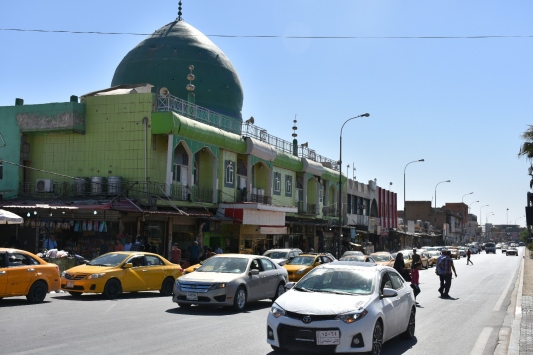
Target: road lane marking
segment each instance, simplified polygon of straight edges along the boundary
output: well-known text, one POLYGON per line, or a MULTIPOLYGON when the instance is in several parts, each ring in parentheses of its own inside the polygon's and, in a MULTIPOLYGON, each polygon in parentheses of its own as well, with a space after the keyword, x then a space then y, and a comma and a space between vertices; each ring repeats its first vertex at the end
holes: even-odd
POLYGON ((502 305, 502 304, 507 298, 507 294, 513 282, 514 281, 512 280, 517 281, 512 278, 511 278, 508 283, 497 302, 493 310, 495 312, 499 312, 502 305))
POLYGON ((41 347, 27 351, 13 353, 13 355, 21 355, 32 354, 45 353, 49 352, 51 353, 55 351, 53 350, 59 350, 60 348, 64 348, 70 346, 70 344, 58 344, 60 345, 55 345, 47 347, 41 347))
POLYGON ((485 327, 480 334, 470 354, 471 355, 479 355, 483 354, 484 349, 490 337, 491 333, 493 329, 492 327, 485 327))

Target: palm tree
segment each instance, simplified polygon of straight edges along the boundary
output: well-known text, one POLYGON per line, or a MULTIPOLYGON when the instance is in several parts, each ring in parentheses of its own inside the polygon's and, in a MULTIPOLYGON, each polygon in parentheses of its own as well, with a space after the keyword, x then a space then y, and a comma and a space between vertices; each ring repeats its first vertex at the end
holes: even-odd
MULTIPOLYGON (((523 133, 522 132, 521 138, 525 141, 522 145, 518 154, 519 157, 524 156, 531 162, 533 162, 533 125, 529 125, 528 129, 523 133)), ((531 164, 528 170, 529 174, 532 178, 530 182, 530 188, 533 188, 533 164, 531 164)))

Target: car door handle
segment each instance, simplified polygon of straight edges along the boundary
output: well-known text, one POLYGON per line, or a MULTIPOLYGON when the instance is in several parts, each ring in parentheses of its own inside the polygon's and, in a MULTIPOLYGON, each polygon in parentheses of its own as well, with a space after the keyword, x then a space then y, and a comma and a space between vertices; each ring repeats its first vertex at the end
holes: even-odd
POLYGON ((143 272, 147 272, 147 270, 145 269, 143 270, 141 271, 143 272))
POLYGON ((33 272, 36 270, 34 268, 30 268, 26 270, 29 272, 33 272))
POLYGON ((6 274, 6 271, 0 271, 0 275, 6 274))

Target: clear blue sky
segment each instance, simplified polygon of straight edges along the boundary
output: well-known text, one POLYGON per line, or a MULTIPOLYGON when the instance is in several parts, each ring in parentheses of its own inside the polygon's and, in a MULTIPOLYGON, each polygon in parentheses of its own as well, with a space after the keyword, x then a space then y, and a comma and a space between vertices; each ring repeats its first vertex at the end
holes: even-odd
MULTIPOLYGON (((473 202, 471 212, 481 218, 495 224, 516 223, 525 225, 524 209, 529 188, 528 161, 516 158, 521 142, 520 135, 532 123, 533 4, 530 0, 486 1, 374 1, 338 0, 329 2, 310 0, 287 1, 183 0, 183 19, 207 35, 226 53, 239 73, 244 92, 243 118, 254 116, 256 124, 276 136, 291 141, 292 121, 297 113, 299 141, 327 157, 338 160, 340 128, 346 119, 368 111, 370 118, 356 119, 346 124, 343 131, 343 172, 355 163, 357 180, 364 182, 376 178, 379 185, 398 192, 398 209, 403 209, 403 172, 407 162, 424 158, 426 162, 410 164, 406 173, 406 200, 434 200, 435 186, 441 181, 452 180, 437 187, 437 205, 461 201, 464 194, 475 192, 463 198, 465 203, 473 202), (274 35, 280 38, 220 38, 212 35, 274 35), (357 37, 348 39, 295 39, 288 36, 357 37), (465 38, 473 36, 503 36, 496 38, 465 38)), ((0 106, 13 105, 18 96, 28 104, 68 101, 70 95, 80 95, 109 86, 116 67, 124 56, 146 36, 47 33, 0 31, 0 106)), ((161 0, 154 2, 131 0, 55 1, 28 0, 0 2, 0 28, 83 31, 150 33, 177 18, 178 0, 161 0)))

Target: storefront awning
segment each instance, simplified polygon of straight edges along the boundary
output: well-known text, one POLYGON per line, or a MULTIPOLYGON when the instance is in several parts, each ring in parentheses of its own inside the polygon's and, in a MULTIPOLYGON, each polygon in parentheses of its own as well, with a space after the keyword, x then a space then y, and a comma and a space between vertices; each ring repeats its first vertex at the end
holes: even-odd
POLYGON ((0 208, 0 224, 21 224, 24 222, 23 218, 9 211, 4 210, 0 208))

